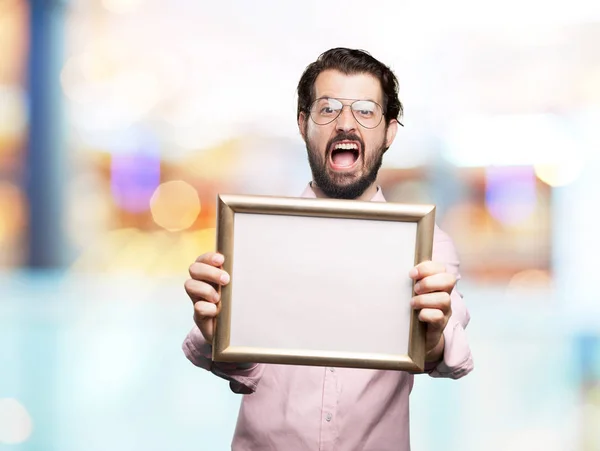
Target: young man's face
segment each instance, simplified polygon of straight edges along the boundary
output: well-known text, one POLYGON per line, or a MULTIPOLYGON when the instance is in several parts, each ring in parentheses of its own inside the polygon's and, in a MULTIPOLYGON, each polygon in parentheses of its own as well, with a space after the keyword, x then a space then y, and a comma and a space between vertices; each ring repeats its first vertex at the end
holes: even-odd
MULTIPOLYGON (((299 128, 306 144, 314 182, 326 196, 334 198, 357 199, 374 184, 379 169, 381 165, 383 153, 391 145, 397 130, 397 121, 393 120, 386 126, 385 116, 375 128, 366 128, 357 121, 350 108, 350 104, 355 100, 371 100, 382 106, 384 102, 382 89, 378 79, 369 74, 359 74, 347 75, 334 70, 327 70, 318 75, 314 87, 315 99, 328 98, 340 99, 344 106, 340 115, 333 121, 325 125, 319 125, 307 114, 301 113, 299 120, 299 128)), ((355 113, 369 127, 368 119, 362 119, 360 110, 355 113)), ((327 120, 316 119, 320 124, 327 120)), ((331 111, 326 104, 326 112, 331 111)))

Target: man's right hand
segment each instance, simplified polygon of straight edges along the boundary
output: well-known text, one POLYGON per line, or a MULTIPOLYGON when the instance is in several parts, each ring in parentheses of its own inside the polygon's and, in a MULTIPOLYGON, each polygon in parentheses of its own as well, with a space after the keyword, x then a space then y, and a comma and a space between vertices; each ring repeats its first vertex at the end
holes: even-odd
POLYGON ((210 252, 198 257, 194 263, 190 266, 189 271, 191 278, 186 281, 184 286, 187 293, 194 305, 194 320, 207 342, 211 344, 213 340, 215 319, 220 310, 220 295, 218 287, 226 285, 230 281, 230 277, 228 273, 221 269, 224 261, 224 256, 218 253, 210 252))

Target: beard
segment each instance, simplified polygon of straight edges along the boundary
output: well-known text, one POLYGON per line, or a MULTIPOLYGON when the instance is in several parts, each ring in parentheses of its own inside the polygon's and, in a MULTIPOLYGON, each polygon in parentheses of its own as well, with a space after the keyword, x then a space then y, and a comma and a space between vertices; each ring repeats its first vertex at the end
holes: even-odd
POLYGON ((306 143, 309 163, 314 181, 327 197, 338 199, 355 199, 361 196, 375 181, 382 163, 383 155, 387 149, 383 143, 379 147, 377 151, 367 158, 363 141, 357 135, 341 134, 328 141, 325 152, 319 152, 314 150, 308 141, 306 143), (358 158, 363 161, 358 163, 363 167, 360 175, 330 172, 328 162, 333 143, 343 140, 351 140, 359 142, 361 146, 361 151, 358 158))

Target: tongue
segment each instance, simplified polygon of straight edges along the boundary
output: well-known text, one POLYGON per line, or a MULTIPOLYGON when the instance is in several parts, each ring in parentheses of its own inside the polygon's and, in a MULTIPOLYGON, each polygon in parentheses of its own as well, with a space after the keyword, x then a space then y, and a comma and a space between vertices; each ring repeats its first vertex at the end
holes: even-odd
POLYGON ((345 166, 347 167, 352 165, 355 161, 354 153, 351 151, 345 151, 343 150, 335 152, 332 156, 333 163, 338 166, 345 166))

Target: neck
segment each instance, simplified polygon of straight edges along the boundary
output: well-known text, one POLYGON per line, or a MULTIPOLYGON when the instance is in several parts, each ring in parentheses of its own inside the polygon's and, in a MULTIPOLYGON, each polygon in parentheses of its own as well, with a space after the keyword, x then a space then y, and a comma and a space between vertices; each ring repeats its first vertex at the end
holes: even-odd
MULTIPOLYGON (((378 189, 376 183, 373 183, 364 191, 362 195, 353 200, 366 201, 370 201, 376 194, 378 189)), ((317 185, 313 180, 310 185, 314 192, 317 198, 329 198, 323 192, 317 185)))

